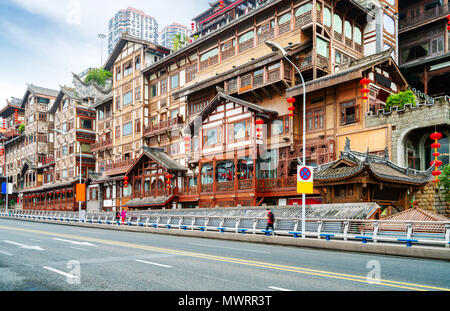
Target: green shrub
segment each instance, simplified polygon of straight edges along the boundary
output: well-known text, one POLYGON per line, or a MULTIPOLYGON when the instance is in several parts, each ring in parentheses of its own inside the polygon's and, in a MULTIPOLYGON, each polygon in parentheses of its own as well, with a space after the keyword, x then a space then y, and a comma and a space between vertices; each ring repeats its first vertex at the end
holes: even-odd
POLYGON ((107 80, 112 78, 112 74, 108 71, 103 69, 104 68, 94 68, 96 69, 91 69, 87 75, 84 81, 86 83, 90 82, 92 80, 96 81, 99 85, 104 86, 105 86, 107 80))
POLYGON ((397 106, 399 109, 403 109, 405 104, 412 104, 414 107, 416 104, 416 97, 414 93, 410 90, 408 89, 407 91, 401 92, 397 94, 391 94, 388 98, 386 102, 386 106, 384 110, 389 111, 391 107, 397 106))

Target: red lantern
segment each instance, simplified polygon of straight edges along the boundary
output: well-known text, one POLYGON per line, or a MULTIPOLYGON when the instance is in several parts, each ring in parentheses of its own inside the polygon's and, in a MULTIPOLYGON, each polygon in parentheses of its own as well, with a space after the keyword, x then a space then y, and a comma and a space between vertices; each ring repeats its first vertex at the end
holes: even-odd
POLYGON ((441 144, 437 143, 433 143, 431 146, 432 149, 437 149, 441 148, 441 144))
POLYGON ((264 123, 264 121, 260 119, 255 122, 257 125, 263 125, 264 123))
POLYGON ((439 148, 441 148, 441 144, 437 141, 443 137, 441 133, 437 132, 430 134, 430 138, 435 141, 431 146, 432 149, 436 149, 433 155, 436 159, 430 163, 435 166, 435 170, 432 173, 433 176, 435 176, 435 180, 433 181, 435 184, 439 183, 439 176, 443 173, 441 172, 440 172, 438 168, 443 165, 443 161, 437 160, 440 155, 438 151, 439 148))
POLYGON ((440 153, 438 152, 436 152, 434 153, 433 154, 434 157, 439 157, 440 155, 440 153))
POLYGON ((364 86, 365 86, 371 83, 371 80, 367 78, 363 78, 362 80, 361 78, 360 84, 364 86))
POLYGON ((437 132, 436 132, 432 134, 431 133, 430 138, 433 140, 438 140, 442 138, 442 134, 437 132))
POLYGON ((442 173, 438 170, 434 171, 432 173, 433 176, 437 177, 441 175, 442 173))
POLYGON ((295 98, 292 97, 287 99, 287 103, 292 104, 294 104, 296 102, 295 98))
POLYGON ((368 87, 371 82, 371 80, 367 78, 364 78, 360 80, 360 84, 363 86, 363 90, 362 88, 361 92, 363 96, 362 98, 364 102, 365 103, 366 103, 368 99, 368 94, 370 91, 370 89, 368 87))

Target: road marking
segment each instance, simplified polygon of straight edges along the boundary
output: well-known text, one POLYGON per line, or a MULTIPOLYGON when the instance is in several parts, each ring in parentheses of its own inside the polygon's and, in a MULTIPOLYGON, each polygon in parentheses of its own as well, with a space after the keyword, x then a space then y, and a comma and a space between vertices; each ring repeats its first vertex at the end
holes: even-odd
POLYGON ((24 249, 27 249, 34 250, 42 251, 45 250, 38 246, 32 246, 26 245, 19 243, 11 241, 5 240, 3 242, 14 245, 18 246, 24 249))
POLYGON ((226 247, 211 245, 200 244, 192 243, 187 243, 190 245, 200 246, 214 248, 228 249, 242 251, 255 252, 259 253, 270 254, 271 252, 255 250, 247 249, 238 248, 226 247))
POLYGON ((12 256, 14 255, 3 251, 0 251, 0 253, 8 256, 12 256))
POLYGON ((170 266, 162 264, 150 262, 141 260, 135 260, 138 262, 147 264, 159 266, 167 268, 172 268, 172 266, 170 266))
POLYGON ((56 269, 49 267, 43 266, 43 268, 48 270, 59 274, 72 279, 78 278, 77 277, 73 275, 56 269))
POLYGON ((80 242, 68 240, 56 238, 53 238, 53 240, 57 240, 58 241, 70 243, 76 245, 92 246, 94 247, 95 245, 88 242, 80 242))
POLYGON ((91 242, 117 246, 129 248, 160 252, 165 253, 211 260, 231 263, 263 268, 309 275, 320 276, 330 278, 346 280, 362 283, 375 286, 385 286, 420 291, 431 290, 450 291, 450 289, 433 286, 387 280, 380 279, 378 284, 371 284, 367 282, 367 276, 360 276, 313 269, 275 264, 267 262, 262 262, 246 260, 236 258, 215 256, 207 254, 176 250, 144 245, 95 238, 76 236, 59 233, 12 227, 6 227, 0 226, 0 229, 2 229, 25 232, 53 236, 58 236, 71 239, 85 240, 91 242))
POLYGON ((76 247, 69 247, 72 249, 84 251, 88 251, 88 250, 76 247))
POLYGON ((281 291, 291 291, 293 290, 285 289, 283 288, 270 286, 269 288, 274 290, 281 291))

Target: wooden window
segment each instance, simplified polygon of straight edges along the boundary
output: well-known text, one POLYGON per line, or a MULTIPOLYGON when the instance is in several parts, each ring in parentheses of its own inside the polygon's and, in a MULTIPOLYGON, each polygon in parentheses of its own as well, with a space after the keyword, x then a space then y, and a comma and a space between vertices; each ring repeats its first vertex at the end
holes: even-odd
POLYGON ((239 37, 238 41, 239 47, 239 52, 242 52, 247 50, 253 47, 254 45, 254 31, 250 31, 240 36, 239 37))
POLYGON ((274 36, 275 21, 274 19, 272 20, 267 22, 258 27, 257 26, 258 44, 266 41, 267 40, 272 39, 274 36))
POLYGON ((285 117, 281 117, 272 121, 271 128, 271 135, 275 136, 278 135, 288 134, 289 132, 289 116, 283 116, 285 117))
POLYGON ((116 125, 116 129, 115 136, 116 138, 120 138, 121 136, 121 127, 119 124, 117 127, 116 125))
POLYGON ((132 73, 133 71, 132 61, 131 60, 129 61, 128 62, 124 64, 124 77, 125 77, 132 73))
POLYGON ((221 45, 221 59, 222 61, 227 59, 235 55, 235 53, 236 39, 232 39, 226 42, 221 45))
POLYGON ((356 104, 354 100, 352 101, 346 102, 341 104, 340 106, 341 118, 340 125, 345 125, 349 124, 358 123, 359 121, 359 105, 356 104))
MULTIPOLYGON (((161 95, 166 94, 168 90, 168 80, 169 79, 165 78, 161 80, 161 87, 160 91, 161 95)), ((151 97, 157 96, 155 95, 151 97)), ((156 95, 156 90, 155 93, 156 95)), ((156 85, 155 86, 156 88, 156 85)))
POLYGON ((251 136, 251 126, 250 119, 246 120, 240 121, 230 124, 228 124, 228 142, 231 143, 249 140, 251 136))
POLYGON ((218 60, 219 48, 217 47, 201 55, 200 56, 200 70, 206 69, 208 67, 214 65, 218 63, 218 60))
POLYGON ((171 81, 171 90, 175 89, 179 87, 179 75, 178 73, 174 75, 173 75, 170 77, 171 81))
POLYGON ((197 63, 195 63, 195 64, 191 66, 186 69, 186 83, 188 83, 194 80, 196 76, 198 70, 197 65, 197 63))
POLYGON ((312 111, 307 111, 307 117, 306 115, 307 123, 307 132, 321 130, 324 128, 324 108, 319 108, 321 109, 310 110, 312 111))
POLYGON ((291 18, 292 16, 290 12, 287 13, 278 18, 279 32, 279 34, 282 34, 287 32, 290 31, 291 25, 291 18))
POLYGON ((139 56, 138 55, 135 59, 135 70, 139 70, 141 66, 141 57, 139 56))
POLYGON ((123 137, 129 136, 132 135, 133 131, 132 126, 132 122, 129 122, 123 125, 123 137))
POLYGON ((120 96, 116 96, 115 98, 116 104, 116 110, 119 110, 121 107, 121 102, 120 98, 121 100, 120 96))
POLYGON ((120 81, 121 79, 121 67, 119 66, 117 67, 116 68, 116 81, 120 81))
POLYGON ((139 118, 135 120, 135 131, 136 133, 140 133, 141 129, 141 121, 139 118))
POLYGON ((150 86, 150 97, 152 98, 157 96, 158 95, 157 92, 157 84, 153 84, 155 85, 150 86))
POLYGON ((205 129, 203 131, 203 144, 201 144, 205 147, 213 147, 220 144, 221 142, 221 136, 222 130, 221 132, 221 127, 213 127, 215 128, 205 129))
POLYGON ((128 92, 123 95, 123 107, 130 105, 133 101, 133 92, 131 91, 128 92))

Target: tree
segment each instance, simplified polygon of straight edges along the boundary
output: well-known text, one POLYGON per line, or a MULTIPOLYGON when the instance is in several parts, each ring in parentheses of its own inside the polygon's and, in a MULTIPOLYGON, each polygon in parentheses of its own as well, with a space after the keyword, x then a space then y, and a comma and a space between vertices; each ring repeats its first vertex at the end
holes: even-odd
POLYGON ((25 125, 23 124, 21 124, 18 129, 19 133, 22 134, 23 134, 23 133, 25 130, 25 125))
POLYGON ((173 48, 174 52, 180 49, 189 42, 189 38, 185 35, 180 33, 176 33, 172 39, 173 44, 173 48))
POLYGON ((439 184, 440 192, 444 197, 445 201, 450 203, 450 164, 447 165, 442 168, 442 174, 439 179, 440 180, 439 184))
POLYGON ((416 104, 416 97, 414 93, 410 90, 408 89, 407 91, 401 92, 397 94, 391 94, 388 98, 386 102, 386 106, 384 110, 389 111, 391 107, 397 106, 398 108, 403 109, 405 104, 412 104, 414 107, 416 104))
POLYGON ((104 68, 92 68, 88 73, 84 81, 86 83, 90 82, 92 80, 96 81, 100 86, 105 86, 107 80, 112 78, 112 74, 108 71, 103 69, 104 68))

